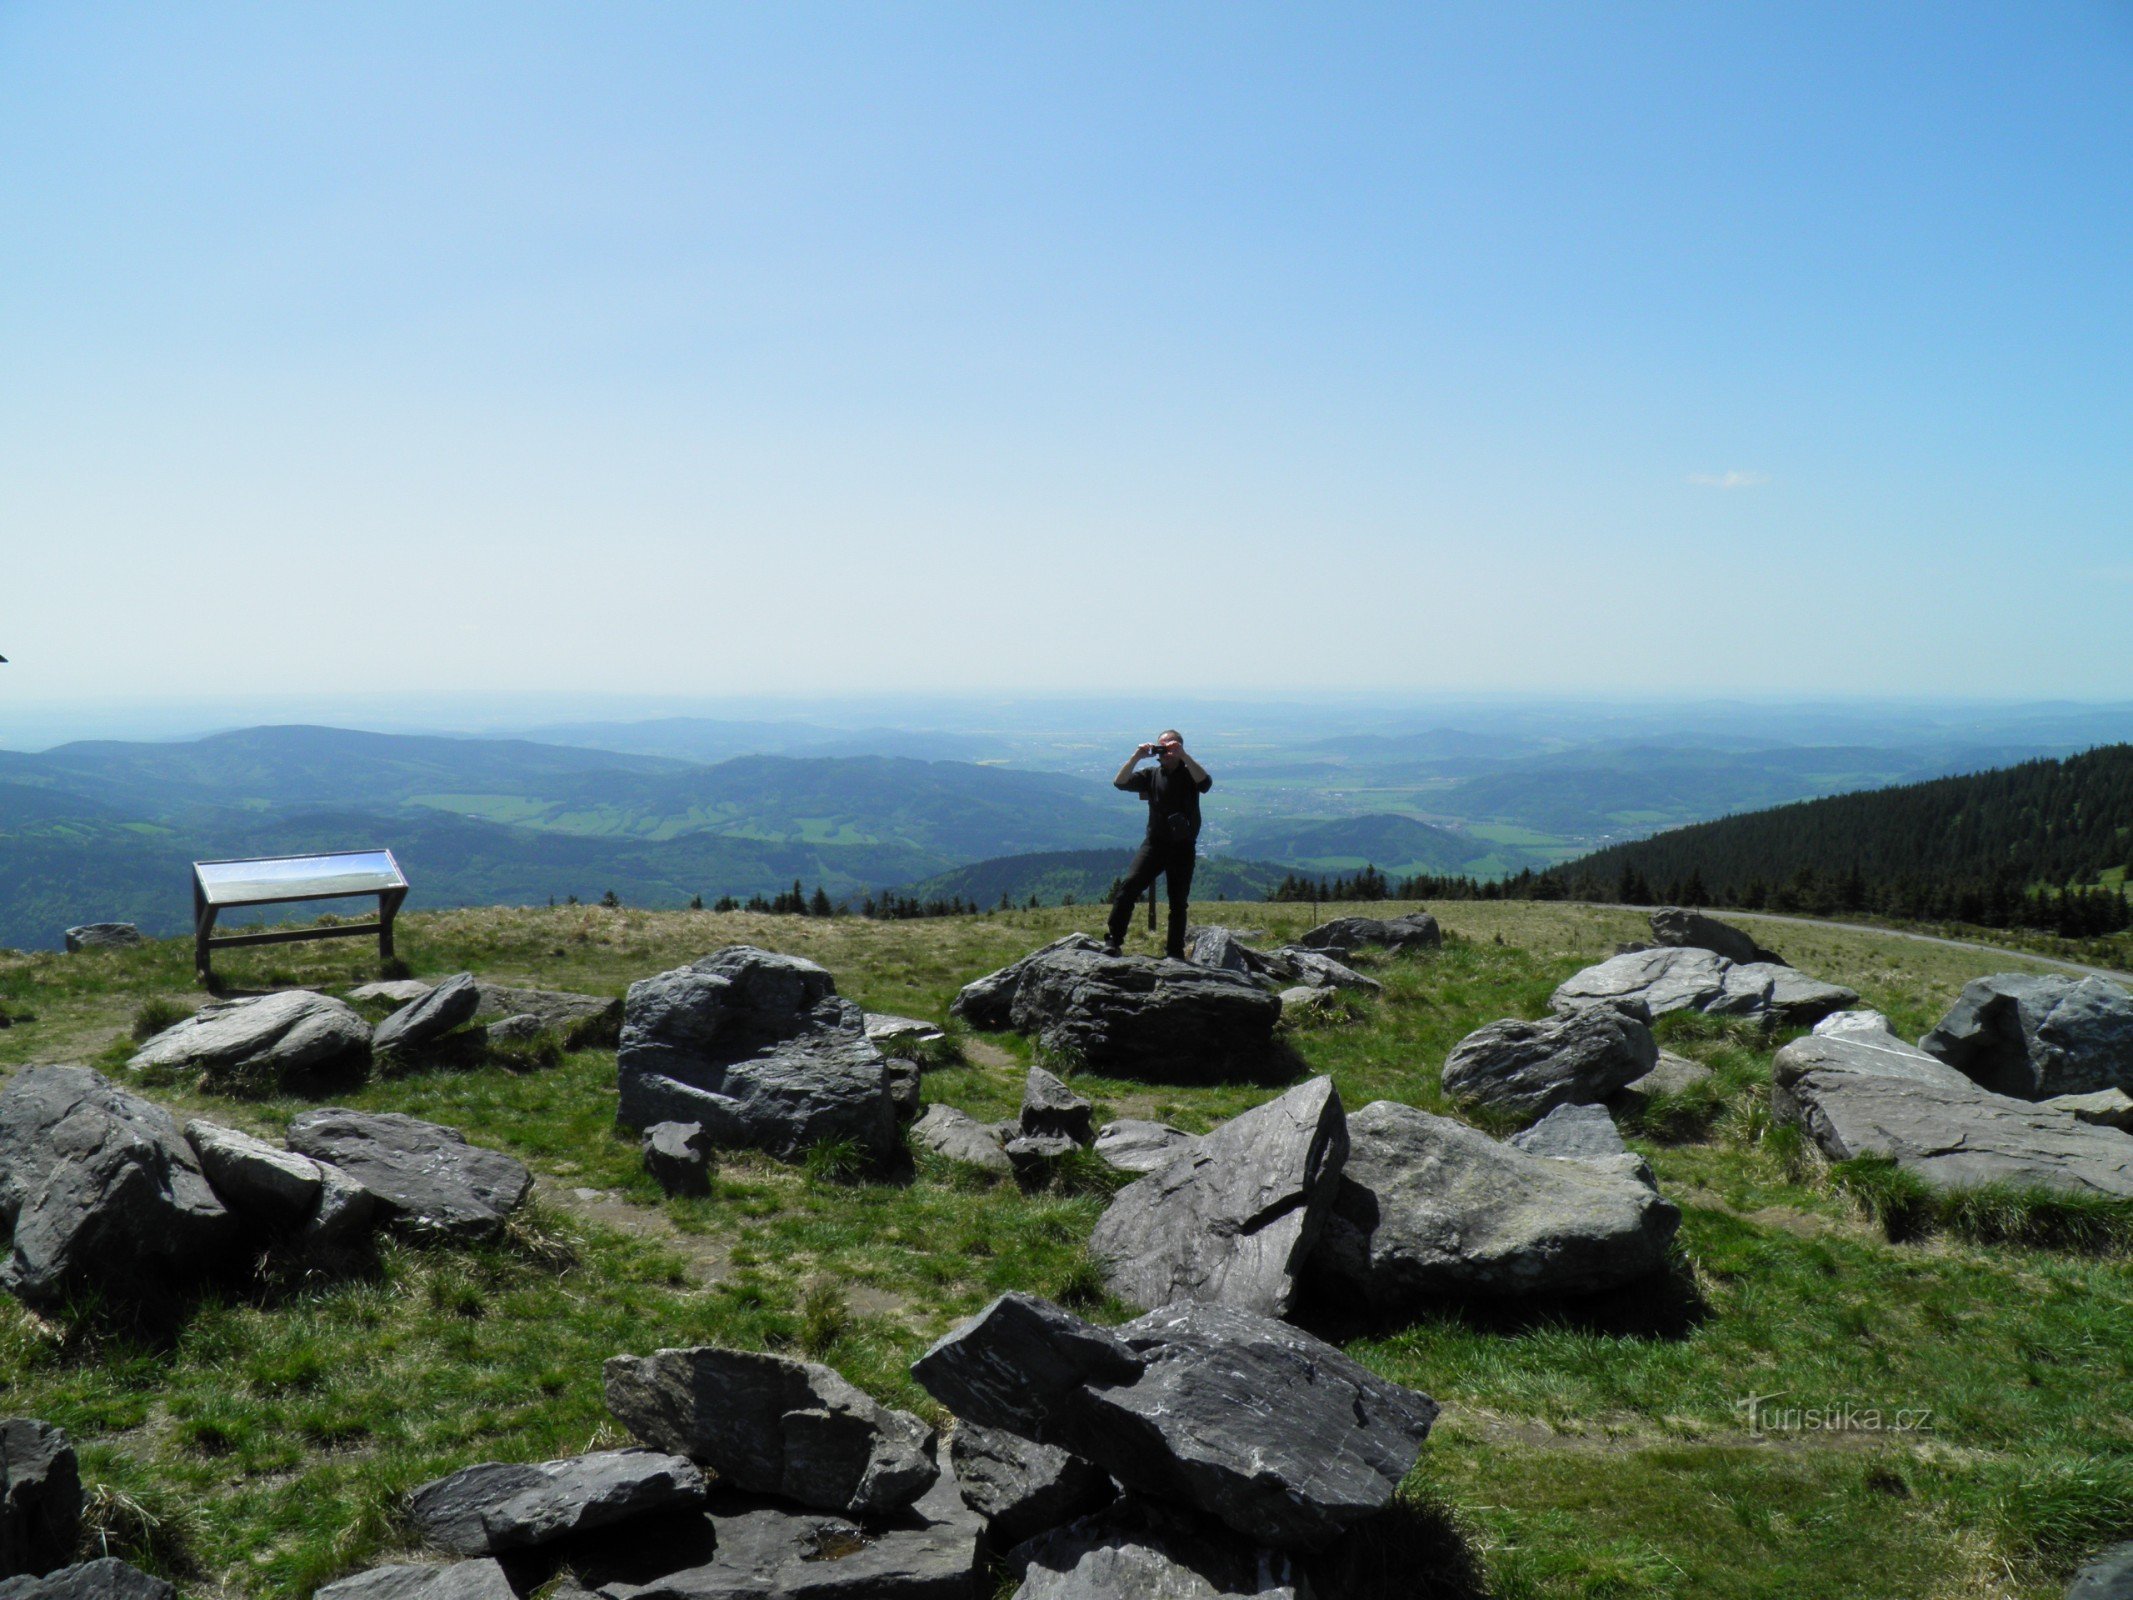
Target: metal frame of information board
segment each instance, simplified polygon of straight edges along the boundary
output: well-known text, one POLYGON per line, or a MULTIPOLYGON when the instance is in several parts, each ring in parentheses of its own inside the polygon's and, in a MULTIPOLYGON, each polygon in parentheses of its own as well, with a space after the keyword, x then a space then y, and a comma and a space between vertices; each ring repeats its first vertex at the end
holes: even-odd
POLYGON ((192 875, 196 973, 203 982, 211 980, 211 952, 215 949, 302 941, 377 935, 381 962, 394 956, 393 921, 410 888, 391 850, 373 849, 359 851, 194 862, 192 875), (258 865, 303 861, 328 861, 351 856, 384 856, 397 884, 339 892, 258 895, 231 899, 212 898, 203 878, 201 868, 258 865), (273 905, 364 898, 374 894, 378 900, 378 920, 371 922, 232 935, 212 936, 217 916, 221 910, 273 905))

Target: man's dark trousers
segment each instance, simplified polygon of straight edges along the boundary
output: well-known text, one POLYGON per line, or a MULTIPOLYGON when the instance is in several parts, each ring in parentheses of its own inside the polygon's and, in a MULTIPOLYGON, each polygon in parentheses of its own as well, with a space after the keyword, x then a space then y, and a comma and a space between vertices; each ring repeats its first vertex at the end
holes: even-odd
POLYGON ((1169 904, 1167 954, 1174 959, 1184 959, 1187 906, 1195 863, 1195 841, 1144 841, 1135 857, 1110 912, 1107 936, 1112 943, 1121 943, 1126 935, 1138 900, 1159 874, 1165 878, 1169 904))

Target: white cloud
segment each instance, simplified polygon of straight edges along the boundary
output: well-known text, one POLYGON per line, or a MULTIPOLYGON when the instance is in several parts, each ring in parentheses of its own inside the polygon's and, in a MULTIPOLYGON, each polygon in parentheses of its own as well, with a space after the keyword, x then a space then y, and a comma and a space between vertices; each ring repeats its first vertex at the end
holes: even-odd
POLYGON ((1691 485, 1729 490, 1765 485, 1771 481, 1770 474, 1758 471, 1728 470, 1722 473, 1691 473, 1685 481, 1691 485))

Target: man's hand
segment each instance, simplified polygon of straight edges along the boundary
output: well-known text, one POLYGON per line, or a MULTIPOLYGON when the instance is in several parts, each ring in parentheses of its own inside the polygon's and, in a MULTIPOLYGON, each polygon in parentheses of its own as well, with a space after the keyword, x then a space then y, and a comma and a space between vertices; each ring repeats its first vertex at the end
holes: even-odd
POLYGON ((1161 746, 1157 743, 1147 742, 1138 745, 1133 756, 1135 760, 1157 757, 1161 754, 1161 746))

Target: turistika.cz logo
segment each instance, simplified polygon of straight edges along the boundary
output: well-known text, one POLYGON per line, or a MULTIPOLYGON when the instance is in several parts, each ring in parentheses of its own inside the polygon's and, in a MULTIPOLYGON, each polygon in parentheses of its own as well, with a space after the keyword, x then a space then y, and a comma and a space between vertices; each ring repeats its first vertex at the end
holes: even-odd
POLYGON ((1915 1433, 1935 1431, 1932 1407, 1885 1407, 1844 1399, 1834 1399, 1822 1404, 1781 1405, 1790 1392, 1782 1391, 1770 1394, 1745 1396, 1733 1405, 1742 1416, 1749 1436, 1759 1438, 1773 1434, 1811 1432, 1915 1433))

